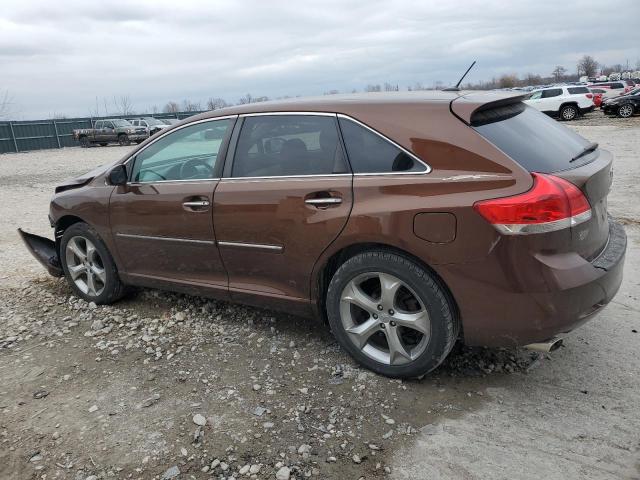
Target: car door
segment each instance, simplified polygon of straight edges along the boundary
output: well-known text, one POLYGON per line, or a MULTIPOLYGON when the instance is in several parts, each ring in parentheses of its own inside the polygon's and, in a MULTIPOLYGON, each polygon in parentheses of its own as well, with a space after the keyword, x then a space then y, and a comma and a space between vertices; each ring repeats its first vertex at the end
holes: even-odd
POLYGON ((221 163, 236 116, 190 123, 159 137, 126 162, 129 181, 125 186, 117 187, 111 195, 109 210, 112 233, 118 253, 127 275, 134 279, 144 280, 154 279, 180 284, 209 287, 227 292, 227 278, 216 243, 212 220, 213 193, 219 180, 221 163), (221 128, 228 132, 221 138, 216 134, 221 128))
POLYGON ((104 121, 100 120, 94 124, 93 135, 93 139, 96 141, 100 141, 103 137, 104 121))
POLYGON ((217 187, 214 197, 214 224, 221 255, 229 276, 229 287, 232 298, 249 303, 258 295, 262 296, 262 305, 270 305, 264 298, 269 296, 275 305, 283 300, 292 306, 308 306, 310 291, 310 275, 318 257, 340 233, 347 221, 352 205, 352 175, 348 169, 338 133, 336 114, 288 114, 258 114, 242 116, 234 134, 235 153, 226 160, 224 176, 217 187))
POLYGON ((544 112, 558 112, 560 107, 561 99, 559 98, 563 92, 562 88, 551 88, 542 91, 542 97, 540 103, 540 110, 544 112))
POLYGON ((538 110, 542 110, 542 91, 535 91, 537 92, 533 92, 530 96, 525 102, 538 110))

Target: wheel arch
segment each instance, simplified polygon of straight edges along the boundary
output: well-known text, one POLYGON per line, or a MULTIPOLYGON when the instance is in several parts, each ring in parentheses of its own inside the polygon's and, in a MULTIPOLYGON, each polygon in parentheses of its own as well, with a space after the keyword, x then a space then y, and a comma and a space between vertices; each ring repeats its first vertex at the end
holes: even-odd
POLYGON ((83 222, 86 223, 85 220, 75 215, 64 215, 58 219, 55 223, 54 235, 56 248, 59 259, 61 254, 60 247, 61 239, 67 229, 74 224, 83 222))
MULTIPOLYGON (((446 294, 452 306, 454 315, 459 319, 459 309, 452 291, 446 283, 434 268, 415 255, 397 246, 379 242, 363 242, 359 243, 354 243, 344 246, 331 254, 315 269, 316 273, 313 285, 313 306, 318 316, 324 324, 328 322, 326 312, 325 301, 328 287, 333 275, 342 264, 350 258, 358 254, 369 251, 378 250, 382 250, 402 256, 414 262, 422 267, 429 272, 446 294)), ((462 324, 460 321, 460 335, 462 335, 462 324)))

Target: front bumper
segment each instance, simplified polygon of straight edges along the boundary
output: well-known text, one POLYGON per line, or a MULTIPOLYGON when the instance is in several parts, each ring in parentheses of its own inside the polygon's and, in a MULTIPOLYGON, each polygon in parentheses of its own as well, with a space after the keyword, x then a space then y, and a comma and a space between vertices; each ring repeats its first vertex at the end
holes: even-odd
POLYGON ((623 227, 610 219, 609 224, 609 241, 600 255, 590 262, 573 253, 553 255, 534 255, 538 268, 533 274, 538 278, 540 287, 530 292, 525 285, 530 282, 532 272, 518 272, 518 264, 510 271, 503 272, 503 279, 487 282, 487 271, 495 275, 504 268, 500 259, 492 256, 478 263, 446 267, 439 271, 444 280, 452 289, 460 310, 465 344, 493 347, 518 346, 545 341, 559 334, 569 332, 584 323, 605 307, 614 297, 622 282, 627 239, 623 227))
POLYGON ((59 259, 55 242, 47 238, 25 232, 21 229, 17 230, 26 247, 36 260, 43 265, 52 276, 59 277, 64 275, 59 259))

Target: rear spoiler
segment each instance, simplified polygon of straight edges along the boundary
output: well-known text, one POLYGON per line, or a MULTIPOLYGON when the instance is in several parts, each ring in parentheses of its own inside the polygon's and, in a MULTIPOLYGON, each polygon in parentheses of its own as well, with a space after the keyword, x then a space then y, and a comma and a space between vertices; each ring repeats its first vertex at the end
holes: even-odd
POLYGON ((520 103, 527 97, 528 93, 514 92, 495 92, 491 91, 483 92, 476 91, 463 94, 450 102, 450 109, 452 114, 468 125, 473 124, 474 116, 481 112, 497 108, 520 103))

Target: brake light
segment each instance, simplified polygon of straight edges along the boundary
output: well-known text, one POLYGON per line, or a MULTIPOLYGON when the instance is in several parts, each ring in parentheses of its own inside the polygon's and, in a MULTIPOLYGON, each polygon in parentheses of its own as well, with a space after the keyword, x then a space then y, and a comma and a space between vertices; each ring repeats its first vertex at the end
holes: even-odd
POLYGON ((573 184, 561 178, 552 175, 539 173, 532 173, 534 182, 532 188, 525 193, 513 196, 479 201, 474 204, 474 209, 499 231, 505 235, 541 233, 563 229, 579 224, 591 218, 591 209, 588 201, 581 191, 573 184))
POLYGON ((589 93, 587 95, 586 93, 586 97, 589 99, 592 99, 593 98, 593 94, 589 93))

